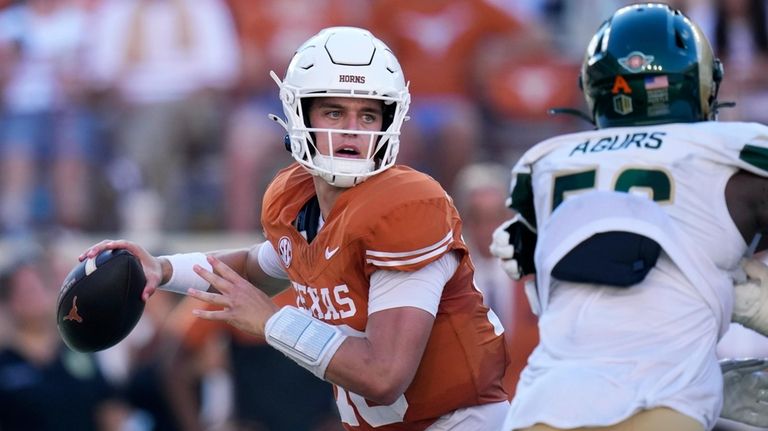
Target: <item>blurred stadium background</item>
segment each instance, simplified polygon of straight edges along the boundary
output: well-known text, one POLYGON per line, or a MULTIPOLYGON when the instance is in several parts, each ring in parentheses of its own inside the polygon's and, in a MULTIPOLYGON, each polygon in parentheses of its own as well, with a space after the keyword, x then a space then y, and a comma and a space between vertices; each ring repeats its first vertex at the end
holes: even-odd
MULTIPOLYGON (((158 254, 249 246, 260 239, 259 209, 263 189, 278 169, 292 162, 283 145, 281 130, 265 114, 282 112, 269 71, 282 75, 296 46, 320 29, 334 24, 368 27, 393 49, 405 70, 414 102, 404 132, 400 161, 433 175, 456 198, 478 269, 478 285, 506 324, 511 354, 519 369, 536 340, 535 325, 521 294, 485 252, 493 228, 511 215, 503 208, 510 167, 523 151, 543 138, 591 127, 576 117, 547 115, 548 107, 585 107, 576 83, 584 48, 601 21, 628 0, 0 0, 0 324, 0 429, 62 429, 38 419, 42 416, 66 417, 97 414, 97 423, 75 429, 144 430, 338 430, 330 386, 299 401, 296 394, 269 388, 312 385, 302 369, 277 369, 271 350, 221 328, 212 328, 191 320, 189 302, 174 294, 156 294, 140 325, 123 344, 90 358, 73 357, 51 333, 53 312, 29 309, 30 302, 46 305, 80 252, 103 238, 132 238, 158 254), (59 405, 64 383, 45 373, 51 370, 75 382, 100 376, 103 389, 82 389, 89 403, 59 405), (37 299, 24 296, 25 287, 36 282, 46 287, 37 299), (272 376, 247 375, 248 366, 272 371, 272 376), (20 368, 44 380, 18 378, 20 368)), ((683 0, 667 2, 690 14, 709 37, 727 72, 719 100, 737 100, 736 108, 722 112, 721 119, 768 122, 768 42, 766 0, 683 0)), ((735 326, 721 345, 722 356, 768 356, 768 342, 750 331, 735 326)), ((721 430, 749 429, 723 422, 721 430)))

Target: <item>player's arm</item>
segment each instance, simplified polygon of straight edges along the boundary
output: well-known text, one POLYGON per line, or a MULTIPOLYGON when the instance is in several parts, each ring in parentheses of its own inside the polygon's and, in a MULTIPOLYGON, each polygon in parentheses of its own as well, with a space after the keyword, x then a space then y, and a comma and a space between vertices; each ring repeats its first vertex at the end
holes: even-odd
POLYGON ((397 401, 410 385, 421 362, 438 310, 444 287, 459 267, 460 257, 457 252, 449 252, 422 268, 412 272, 392 270, 378 270, 371 276, 368 305, 369 316, 364 337, 348 337, 333 357, 324 375, 325 379, 367 399, 387 405, 397 401))
MULTIPOLYGON (((725 192, 727 206, 731 217, 748 245, 756 234, 768 230, 768 178, 742 170, 734 174, 728 181, 725 192)), ((768 235, 762 235, 761 241, 757 244, 756 251, 768 250, 768 235)))
MULTIPOLYGON (((730 215, 746 242, 751 247, 747 254, 765 249, 768 236, 763 233, 768 226, 768 179, 743 170, 734 174, 728 181, 725 192, 726 202, 730 215), (756 237, 758 242, 752 244, 756 237)), ((768 268, 759 260, 750 257, 741 263, 747 280, 738 280, 734 287, 734 303, 732 320, 768 336, 768 268)))
POLYGON ((426 347, 435 317, 425 310, 413 307, 399 307, 378 312, 369 316, 365 337, 347 337, 333 357, 325 373, 324 379, 340 386, 369 400, 385 405, 393 404, 407 389, 414 377, 426 347))
POLYGON ((734 289, 734 303, 733 308, 732 321, 739 323, 764 335, 768 335, 768 267, 761 261, 752 257, 751 259, 745 259, 742 263, 742 267, 746 276, 746 280, 735 284, 734 289))
POLYGON ((444 286, 459 268, 460 256, 455 252, 449 252, 433 262, 413 272, 378 270, 371 276, 368 305, 369 315, 364 338, 348 337, 333 357, 325 373, 325 379, 367 399, 386 405, 394 403, 411 384, 423 356, 439 306, 444 286))
POLYGON ((225 321, 244 331, 257 336, 264 335, 268 343, 319 377, 339 385, 370 400, 383 404, 390 404, 402 395, 413 379, 427 343, 445 284, 453 275, 460 261, 454 253, 447 253, 437 260, 416 271, 411 272, 379 270, 372 275, 369 296, 369 317, 365 333, 361 336, 347 336, 337 327, 314 318, 309 312, 291 306, 280 309, 260 291, 248 287, 249 283, 219 261, 212 259, 213 273, 198 267, 196 271, 221 293, 193 291, 190 295, 222 309, 214 311, 196 309, 195 314, 205 319, 225 321))
POLYGON ((266 293, 271 296, 283 290, 287 285, 286 281, 287 277, 277 254, 269 242, 262 242, 248 248, 231 249, 198 253, 187 253, 160 257, 163 273, 162 281, 158 289, 175 291, 184 294, 191 287, 206 291, 210 288, 207 282, 194 273, 193 269, 194 265, 199 265, 210 271, 211 267, 207 260, 207 256, 213 256, 228 266, 239 275, 266 293))
POLYGON ((157 257, 135 242, 124 240, 111 240, 107 239, 93 245, 79 256, 80 261, 95 257, 105 250, 116 249, 126 249, 140 260, 147 280, 142 296, 145 301, 158 289, 172 291, 177 293, 186 294, 189 288, 206 291, 210 285, 193 271, 196 264, 210 271, 212 266, 207 262, 207 255, 214 256, 252 284, 263 289, 269 294, 273 294, 286 286, 284 272, 275 264, 265 265, 259 264, 259 259, 264 260, 265 250, 273 250, 268 242, 257 244, 249 248, 223 250, 204 253, 187 253, 157 257))

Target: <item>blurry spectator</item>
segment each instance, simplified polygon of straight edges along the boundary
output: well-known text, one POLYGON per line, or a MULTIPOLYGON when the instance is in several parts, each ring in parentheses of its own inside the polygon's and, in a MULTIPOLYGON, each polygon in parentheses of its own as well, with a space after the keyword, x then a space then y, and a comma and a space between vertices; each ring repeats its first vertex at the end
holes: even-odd
POLYGON ((480 117, 474 96, 476 80, 487 79, 477 75, 477 56, 485 46, 493 41, 512 47, 529 39, 521 24, 510 14, 483 0, 441 0, 423 1, 401 0, 375 0, 370 15, 370 27, 397 55, 404 70, 409 70, 410 88, 413 99, 410 110, 411 121, 403 130, 407 144, 401 146, 399 161, 431 175, 446 187, 452 186, 454 175, 466 164, 482 158, 483 141, 480 117))
POLYGON ((592 127, 589 123, 571 115, 560 115, 554 116, 549 113, 549 108, 570 108, 583 109, 583 102, 578 89, 577 82, 581 61, 573 61, 557 52, 550 35, 535 34, 536 43, 517 45, 513 47, 496 44, 485 49, 480 62, 483 66, 483 80, 478 81, 478 96, 485 110, 484 125, 486 129, 486 145, 494 159, 511 165, 532 145, 555 134, 575 131, 592 127))
POLYGON ((765 108, 768 104, 768 76, 765 72, 768 68, 768 27, 765 22, 768 20, 766 0, 715 0, 715 22, 713 30, 714 34, 711 39, 716 53, 724 63, 724 69, 727 78, 722 86, 720 100, 739 100, 735 108, 721 111, 722 119, 768 122, 768 113, 765 108))
POLYGON ((179 431, 186 430, 176 416, 169 399, 162 360, 164 352, 173 348, 165 343, 166 322, 173 308, 177 304, 179 297, 173 294, 160 295, 147 303, 143 314, 137 325, 127 337, 117 345, 111 348, 97 353, 97 358, 108 380, 120 390, 121 397, 131 408, 130 421, 143 431, 179 431))
MULTIPOLYGON (((205 304, 187 297, 173 313, 172 326, 179 338, 179 349, 172 354, 166 374, 175 401, 174 405, 186 431, 209 429, 229 429, 239 431, 272 431, 291 430, 314 431, 342 431, 334 399, 326 384, 292 361, 286 361, 284 355, 267 345, 265 341, 248 335, 226 324, 195 318, 191 313, 192 308, 206 308, 205 304), (211 385, 221 381, 223 372, 229 377, 226 396, 206 396, 211 392, 211 385), (232 399, 230 407, 222 401, 232 399)), ((295 304, 295 295, 292 288, 274 299, 281 304, 295 304)))
POLYGON ((216 163, 223 113, 222 98, 236 76, 238 65, 238 46, 231 16, 221 0, 105 0, 97 15, 97 24, 90 34, 93 42, 90 67, 97 87, 112 93, 115 112, 116 151, 122 159, 113 169, 114 186, 122 195, 119 204, 124 217, 123 226, 126 230, 150 230, 158 228, 183 229, 193 225, 199 227, 217 218, 209 213, 219 206, 216 201, 218 194, 209 192, 217 176, 216 163), (184 178, 182 169, 191 173, 184 178))
POLYGON ((367 3, 356 0, 227 0, 236 22, 242 49, 242 65, 236 94, 235 107, 226 127, 227 150, 226 165, 226 195, 227 227, 237 231, 259 230, 261 199, 261 193, 279 168, 289 164, 292 160, 283 143, 284 131, 267 117, 268 113, 282 114, 282 108, 277 97, 277 87, 269 75, 269 70, 284 71, 295 50, 303 41, 323 28, 338 25, 359 26, 365 22, 367 15, 367 3))
POLYGON ((0 305, 13 327, 0 352, 0 427, 3 431, 92 430, 119 430, 123 421, 125 409, 113 399, 114 392, 109 387, 92 355, 73 352, 63 345, 56 328, 56 302, 58 291, 58 277, 52 273, 53 265, 37 250, 29 250, 29 246, 15 247, 15 259, 0 270, 0 305))
POLYGON ((596 28, 619 6, 631 2, 627 0, 587 0, 580 2, 567 2, 563 0, 528 0, 522 5, 509 5, 500 0, 489 0, 500 4, 523 19, 532 22, 528 25, 538 31, 530 36, 533 41, 508 47, 495 45, 483 51, 484 77, 478 84, 478 91, 485 109, 485 126, 488 131, 487 143, 496 159, 511 165, 532 145, 550 136, 592 128, 591 124, 573 115, 553 115, 548 112, 550 108, 570 108, 585 111, 585 106, 578 89, 577 82, 583 54, 583 49, 596 28))
POLYGON ((603 22, 612 15, 615 10, 624 5, 631 3, 638 3, 638 1, 624 0, 582 0, 578 2, 563 0, 542 0, 542 15, 547 27, 554 38, 553 43, 565 60, 580 64, 584 53, 584 48, 588 43, 594 33, 603 22))
POLYGON ((521 371, 525 367, 528 357, 538 343, 537 319, 531 311, 521 283, 510 280, 495 257, 489 251, 493 232, 500 223, 514 216, 505 203, 508 194, 510 181, 510 170, 499 163, 479 163, 468 165, 457 174, 454 187, 456 204, 464 221, 463 234, 469 248, 475 268, 475 284, 483 294, 484 302, 497 314, 505 329, 505 337, 512 364, 505 378, 505 385, 513 395, 521 371))
POLYGON ((87 160, 92 151, 85 113, 80 106, 81 88, 78 69, 86 24, 85 12, 66 1, 30 0, 0 11, 0 89, 2 100, 0 116, 0 230, 4 233, 23 233, 39 225, 52 223, 79 229, 85 227, 91 204, 88 200, 87 160))
POLYGON ((489 250, 493 232, 497 226, 514 215, 505 203, 510 183, 510 170, 502 165, 493 163, 479 163, 465 166, 456 176, 456 181, 453 188, 455 203, 464 221, 463 231, 475 269, 475 284, 483 294, 485 304, 495 311, 503 323, 510 322, 513 291, 511 281, 489 250))
MULTIPOLYGON (((716 19, 715 0, 669 0, 664 2, 675 8, 679 9, 695 22, 696 22, 708 38, 712 44, 716 44, 714 34, 714 28, 716 19)), ((719 56, 718 52, 714 54, 719 56)))

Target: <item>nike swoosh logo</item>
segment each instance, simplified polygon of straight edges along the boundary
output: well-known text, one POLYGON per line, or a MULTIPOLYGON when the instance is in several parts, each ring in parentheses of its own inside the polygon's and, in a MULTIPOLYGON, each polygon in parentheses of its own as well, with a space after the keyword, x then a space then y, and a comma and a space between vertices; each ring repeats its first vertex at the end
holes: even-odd
POLYGON ((330 260, 335 254, 339 249, 341 247, 336 247, 336 248, 332 250, 327 247, 326 246, 325 252, 325 256, 326 260, 330 260))

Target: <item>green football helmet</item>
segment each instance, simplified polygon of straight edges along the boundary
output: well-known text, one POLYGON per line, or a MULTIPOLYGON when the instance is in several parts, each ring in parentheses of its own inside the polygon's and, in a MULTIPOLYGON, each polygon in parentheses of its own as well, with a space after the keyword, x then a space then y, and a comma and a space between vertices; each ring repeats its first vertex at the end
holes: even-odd
POLYGON ((588 45, 580 76, 580 82, 593 122, 599 128, 713 120, 717 110, 716 98, 723 73, 722 65, 713 55, 710 43, 697 25, 679 11, 665 4, 649 3, 632 5, 620 9, 602 24, 588 45))

